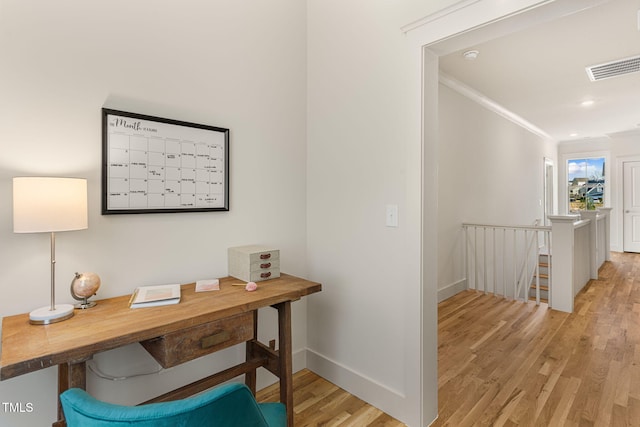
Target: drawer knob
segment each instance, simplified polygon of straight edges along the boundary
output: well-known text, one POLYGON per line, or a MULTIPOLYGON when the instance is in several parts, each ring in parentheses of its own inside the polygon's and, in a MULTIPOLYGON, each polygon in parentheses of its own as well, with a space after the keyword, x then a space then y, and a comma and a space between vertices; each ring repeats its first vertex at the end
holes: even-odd
POLYGON ((271 267, 271 263, 262 263, 264 264, 260 264, 260 268, 265 269, 267 269, 271 267))
POLYGON ((220 344, 230 339, 230 335, 229 331, 224 330, 202 338, 200 341, 201 348, 204 349, 220 344))
POLYGON ((262 278, 266 278, 270 277, 272 273, 271 272, 267 272, 265 273, 261 273, 260 276, 262 278))
POLYGON ((272 256, 271 255, 270 253, 260 254, 260 259, 268 259, 272 256))

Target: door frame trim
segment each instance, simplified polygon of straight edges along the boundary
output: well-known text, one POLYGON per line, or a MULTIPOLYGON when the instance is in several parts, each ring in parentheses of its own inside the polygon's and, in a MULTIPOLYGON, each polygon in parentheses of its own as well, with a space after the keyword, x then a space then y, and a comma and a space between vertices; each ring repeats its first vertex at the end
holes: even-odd
POLYGON ((549 225, 552 223, 547 219, 547 214, 556 215, 558 200, 556 187, 557 167, 554 160, 555 159, 545 156, 543 158, 543 172, 542 217, 542 225, 549 225), (552 173, 551 182, 549 182, 547 175, 547 170, 549 166, 552 168, 552 173), (551 200, 548 200, 548 189, 551 188, 551 200), (552 206, 548 206, 550 202, 552 206), (551 207, 550 212, 548 212, 551 207))

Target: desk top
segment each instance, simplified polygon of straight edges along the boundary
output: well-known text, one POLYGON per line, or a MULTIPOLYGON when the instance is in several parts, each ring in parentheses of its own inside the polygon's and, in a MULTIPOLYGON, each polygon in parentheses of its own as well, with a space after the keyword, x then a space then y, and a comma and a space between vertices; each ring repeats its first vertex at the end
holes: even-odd
POLYGON ((128 307, 130 295, 98 300, 95 307, 83 310, 76 310, 73 317, 65 321, 48 325, 30 325, 28 313, 2 318, 2 343, 0 359, 0 380, 5 380, 27 373, 68 362, 81 362, 96 353, 157 337, 186 328, 287 301, 293 301, 310 294, 321 291, 321 284, 284 274, 278 278, 258 282, 258 290, 249 293, 241 286, 233 286, 234 283, 245 283, 230 277, 220 279, 220 291, 195 293, 195 283, 182 285, 180 304, 134 309, 128 307))

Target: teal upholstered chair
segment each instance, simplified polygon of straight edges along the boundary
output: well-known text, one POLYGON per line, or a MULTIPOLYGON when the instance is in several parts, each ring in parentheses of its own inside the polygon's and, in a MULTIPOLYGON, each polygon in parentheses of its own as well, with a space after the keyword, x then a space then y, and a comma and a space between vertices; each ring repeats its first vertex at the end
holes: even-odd
POLYGON ((286 426, 286 413, 284 405, 280 403, 257 403, 247 386, 240 383, 230 383, 212 389, 198 395, 180 400, 136 406, 124 406, 99 401, 83 390, 75 388, 65 391, 60 397, 68 427, 100 427, 115 426, 184 427, 199 426, 280 427, 286 426))

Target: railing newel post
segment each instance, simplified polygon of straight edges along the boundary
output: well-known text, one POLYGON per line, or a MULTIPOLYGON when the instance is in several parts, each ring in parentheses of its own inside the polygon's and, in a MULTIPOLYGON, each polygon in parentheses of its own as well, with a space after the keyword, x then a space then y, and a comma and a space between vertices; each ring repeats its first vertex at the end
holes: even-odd
POLYGON ((513 267, 513 293, 512 297, 515 301, 516 298, 517 286, 517 269, 516 267, 518 263, 517 248, 517 229, 513 228, 513 250, 514 262, 512 263, 513 267))
POLYGON ((502 256, 502 290, 503 298, 507 298, 506 291, 506 283, 505 262, 506 254, 505 250, 506 246, 506 228, 503 228, 503 235, 502 256))

